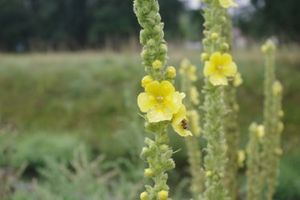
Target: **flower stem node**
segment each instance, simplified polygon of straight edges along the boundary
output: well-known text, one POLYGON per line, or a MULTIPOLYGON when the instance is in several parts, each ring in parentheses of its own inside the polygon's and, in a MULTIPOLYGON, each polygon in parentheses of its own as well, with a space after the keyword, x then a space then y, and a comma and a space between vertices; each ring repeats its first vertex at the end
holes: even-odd
POLYGON ((157 70, 161 69, 162 65, 162 62, 159 60, 155 60, 152 64, 153 69, 157 70))
POLYGON ((169 79, 174 79, 176 76, 176 69, 172 66, 168 66, 166 70, 166 78, 169 79))
POLYGON ((149 194, 146 192, 142 192, 140 195, 140 200, 149 200, 149 194))
POLYGON ((167 200, 169 195, 168 191, 164 190, 161 190, 158 194, 158 199, 161 200, 167 200))

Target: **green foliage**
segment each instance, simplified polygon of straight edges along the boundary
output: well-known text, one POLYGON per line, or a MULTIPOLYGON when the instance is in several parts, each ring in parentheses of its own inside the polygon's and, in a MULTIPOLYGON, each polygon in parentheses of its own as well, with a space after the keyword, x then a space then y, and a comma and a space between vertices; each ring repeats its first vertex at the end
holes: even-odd
POLYGON ((58 162, 52 159, 47 160, 46 168, 41 168, 40 173, 45 180, 32 184, 32 188, 33 192, 29 190, 20 189, 12 196, 11 200, 24 200, 26 199, 37 200, 41 199, 46 200, 79 200, 83 199, 96 200, 103 200, 116 199, 121 200, 136 199, 138 192, 142 186, 141 181, 142 173, 142 165, 138 164, 134 164, 122 159, 119 159, 114 162, 107 162, 101 156, 92 161, 88 159, 88 155, 84 148, 79 147, 75 152, 69 166, 64 163, 58 162))
POLYGON ((16 166, 16 167, 20 166, 25 163, 28 165, 37 167, 38 166, 45 165, 45 159, 51 159, 67 163, 72 157, 73 151, 76 147, 80 145, 84 145, 82 141, 77 137, 70 135, 64 135, 60 134, 60 135, 40 133, 35 133, 37 134, 30 135, 18 140, 15 144, 14 151, 11 158, 12 166, 16 166))

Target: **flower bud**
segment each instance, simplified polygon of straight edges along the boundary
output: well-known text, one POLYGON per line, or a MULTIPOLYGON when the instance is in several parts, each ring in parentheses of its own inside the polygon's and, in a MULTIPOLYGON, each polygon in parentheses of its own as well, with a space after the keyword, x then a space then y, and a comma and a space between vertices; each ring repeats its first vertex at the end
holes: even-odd
POLYGON ((211 39, 216 40, 214 39, 218 39, 219 35, 218 33, 214 32, 211 34, 211 39))
POLYGON ((206 53, 202 53, 201 56, 201 61, 203 61, 203 62, 208 60, 209 59, 209 55, 206 53))
POLYGON ((153 78, 149 75, 145 76, 144 76, 141 82, 142 87, 144 87, 144 88, 150 83, 153 81, 153 78))
POLYGON ((167 200, 169 195, 168 192, 169 191, 161 190, 158 194, 158 199, 161 200, 167 200))
POLYGON ((159 68, 160 70, 162 66, 162 62, 159 60, 155 60, 152 64, 153 69, 158 70, 159 68))
POLYGON ((176 70, 173 66, 169 66, 168 68, 167 66, 166 72, 166 76, 168 79, 172 79, 176 77, 176 70))
POLYGON ((144 170, 144 176, 148 178, 150 178, 154 176, 154 173, 152 169, 148 168, 144 170))
POLYGON ((149 194, 146 192, 142 192, 140 195, 140 200, 149 200, 149 194))

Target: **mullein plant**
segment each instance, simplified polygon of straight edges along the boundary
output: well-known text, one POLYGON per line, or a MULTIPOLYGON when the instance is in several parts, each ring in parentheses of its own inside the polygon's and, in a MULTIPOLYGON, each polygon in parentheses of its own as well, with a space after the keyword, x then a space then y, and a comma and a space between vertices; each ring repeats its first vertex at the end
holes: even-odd
POLYGON ((185 100, 185 104, 187 108, 187 115, 190 122, 190 129, 194 136, 185 138, 185 140, 187 149, 189 165, 190 165, 190 170, 191 178, 190 189, 192 193, 194 199, 199 199, 200 195, 204 192, 204 184, 205 176, 204 171, 202 165, 202 154, 199 143, 200 133, 201 132, 199 112, 196 111, 200 104, 199 94, 197 89, 195 86, 195 82, 198 79, 197 74, 197 70, 196 66, 191 64, 189 60, 184 59, 181 64, 180 68, 181 82, 181 89, 187 96, 185 100))
POLYGON ((276 187, 279 162, 282 151, 280 143, 281 133, 283 130, 283 124, 281 120, 283 113, 281 106, 282 96, 282 86, 275 76, 275 46, 271 41, 267 41, 262 47, 262 51, 265 55, 265 74, 264 93, 265 97, 264 106, 264 124, 259 126, 252 125, 250 128, 250 139, 248 145, 248 155, 247 168, 248 188, 247 199, 250 200, 272 200, 276 187))
POLYGON ((283 130, 283 124, 281 120, 283 113, 281 106, 282 96, 282 86, 280 82, 276 80, 275 73, 275 52, 276 48, 273 42, 269 40, 262 47, 262 51, 265 55, 265 74, 264 93, 265 97, 264 106, 264 118, 265 136, 263 140, 262 159, 262 175, 265 181, 263 199, 272 200, 276 188, 277 182, 277 174, 279 163, 280 158, 282 151, 280 143, 281 133, 283 130))
MULTIPOLYGON (((229 81, 229 86, 224 89, 224 97, 226 113, 224 119, 224 129, 227 146, 226 157, 228 160, 225 166, 224 177, 224 184, 228 192, 228 196, 232 199, 237 199, 237 187, 238 183, 237 174, 239 167, 243 166, 242 160, 244 153, 243 151, 239 150, 240 141, 239 132, 238 118, 239 106, 237 102, 237 88, 241 85, 243 81, 240 73, 237 73, 232 81, 229 81)), ((222 46, 224 52, 231 52, 232 40, 232 25, 230 15, 226 12, 223 17, 224 21, 224 24, 222 29, 222 33, 226 40, 226 42, 222 46)))
POLYGON ((176 70, 173 66, 166 67, 167 47, 164 37, 163 26, 159 12, 159 5, 157 0, 134 0, 134 10, 137 17, 138 21, 142 28, 140 35, 140 42, 143 46, 143 50, 141 54, 143 62, 147 75, 142 79, 141 84, 145 91, 138 95, 137 102, 145 120, 145 126, 147 131, 153 134, 154 139, 148 138, 145 139, 146 147, 143 148, 141 156, 147 163, 147 167, 144 172, 145 176, 153 181, 153 185, 145 185, 145 191, 140 194, 140 200, 170 200, 169 195, 169 187, 167 183, 168 176, 167 171, 172 170, 175 166, 174 160, 172 159, 173 151, 169 144, 169 138, 167 132, 167 127, 171 124, 175 132, 184 137, 192 135, 188 128, 188 121, 186 109, 182 102, 186 94, 175 91, 174 82, 176 75, 176 70))
POLYGON ((227 107, 225 100, 225 88, 230 86, 229 84, 237 74, 237 67, 231 56, 228 52, 229 47, 228 40, 228 35, 223 31, 227 26, 228 22, 227 11, 228 8, 237 6, 237 4, 231 0, 203 0, 206 5, 204 9, 205 28, 204 33, 205 37, 203 41, 204 51, 201 55, 201 59, 205 62, 204 67, 205 85, 203 90, 204 96, 205 94, 203 107, 205 112, 203 132, 207 142, 206 155, 204 164, 206 172, 205 192, 202 198, 206 200, 220 200, 229 199, 229 191, 224 185, 224 178, 227 159, 226 151, 228 147, 226 140, 224 122, 227 107))

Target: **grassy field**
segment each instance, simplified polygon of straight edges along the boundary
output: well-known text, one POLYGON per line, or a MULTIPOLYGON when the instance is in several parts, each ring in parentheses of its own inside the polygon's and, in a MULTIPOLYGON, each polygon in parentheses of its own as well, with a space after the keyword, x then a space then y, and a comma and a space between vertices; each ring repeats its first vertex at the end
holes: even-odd
MULTIPOLYGON (((123 200, 116 195, 130 195, 134 199, 141 186, 141 173, 135 171, 142 171, 142 165, 138 157, 144 139, 143 121, 138 115, 136 103, 136 95, 141 90, 139 82, 144 72, 137 53, 86 52, 71 53, 19 54, 0 54, 0 111, 1 127, 0 150, 13 149, 0 159, 0 166, 11 166, 15 169, 20 168, 24 163, 28 166, 21 176, 21 182, 33 177, 43 177, 38 169, 42 167, 45 173, 59 173, 44 158, 51 157, 63 162, 68 162, 79 157, 73 158, 73 150, 80 146, 84 146, 86 156, 93 158, 97 155, 105 155, 106 165, 101 164, 105 177, 112 165, 114 169, 126 168, 125 172, 116 169, 112 185, 104 186, 104 179, 101 186, 108 195, 115 195, 111 199, 123 200), (107 188, 121 188, 119 193, 111 192, 107 188), (137 163, 138 169, 132 167, 130 163, 137 163)), ((299 151, 300 110, 299 106, 300 98, 300 66, 299 49, 282 49, 278 54, 277 70, 278 78, 283 84, 285 89, 284 95, 285 129, 283 136, 283 146, 284 154, 281 166, 280 183, 275 199, 286 200, 295 200, 300 198, 300 166, 299 151)), ((245 146, 248 137, 247 128, 252 121, 262 122, 263 84, 263 58, 256 48, 246 51, 239 51, 235 53, 244 82, 239 91, 240 117, 242 140, 241 149, 245 146)), ((181 183, 176 185, 175 196, 181 200, 188 197, 180 195, 186 190, 186 179, 181 180, 180 175, 187 175, 187 164, 184 144, 178 136, 172 133, 172 143, 175 149, 181 149, 175 156, 178 170, 171 174, 171 179, 181 183)), ((64 191, 45 182, 40 190, 48 192, 49 199, 72 199, 69 194, 73 191, 82 180, 74 178, 73 185, 64 191), (65 197, 52 196, 58 192, 65 193, 65 197)), ((197 51, 186 50, 178 51, 171 49, 169 64, 177 66, 184 57, 183 52, 198 66, 200 74, 202 69, 197 51)), ((27 195, 25 190, 22 186, 20 192, 14 195, 13 199, 21 199, 27 195)), ((89 189, 100 183, 92 184, 93 171, 85 175, 91 179, 83 179, 92 183, 89 189)), ((108 200, 105 192, 101 192, 103 200, 108 200)), ((57 177, 53 176, 47 180, 57 181, 57 177)), ((61 188, 69 183, 61 181, 61 188)), ((198 83, 200 90, 202 83, 201 78, 198 83)), ((244 196, 244 188, 241 188, 241 196, 244 196)), ((86 193, 93 193, 87 189, 86 193)), ((242 174, 246 169, 241 169, 242 174)), ((36 196, 31 198, 40 199, 36 196)))

